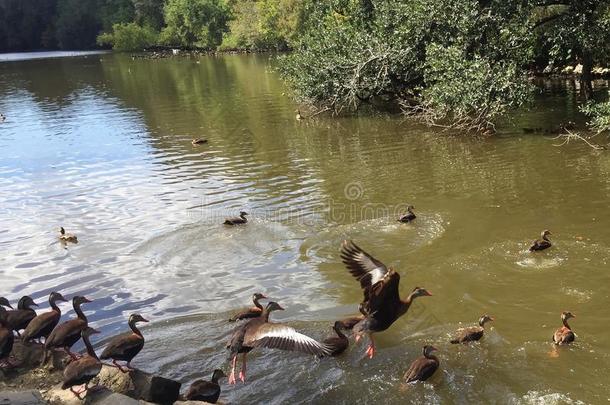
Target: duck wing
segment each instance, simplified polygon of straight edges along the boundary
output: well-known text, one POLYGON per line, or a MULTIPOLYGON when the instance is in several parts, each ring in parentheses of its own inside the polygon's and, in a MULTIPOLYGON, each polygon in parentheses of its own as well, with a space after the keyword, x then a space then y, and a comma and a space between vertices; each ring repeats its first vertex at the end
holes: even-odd
POLYGON ((406 372, 404 376, 405 382, 408 383, 418 381, 424 381, 434 374, 438 367, 438 361, 431 359, 422 356, 413 361, 409 368, 406 372))
POLYGON ((391 269, 384 275, 384 277, 372 286, 370 287, 368 293, 364 295, 368 296, 367 309, 368 313, 373 316, 377 313, 390 311, 394 312, 401 304, 399 292, 400 274, 391 269))
POLYGON ((379 282, 388 273, 388 269, 383 263, 367 253, 349 239, 342 242, 341 253, 341 257, 343 262, 349 270, 350 274, 356 278, 360 283, 362 289, 365 289, 379 282))
POLYGON ((131 358, 135 357, 144 346, 144 338, 134 333, 126 333, 115 337, 111 340, 102 353, 100 357, 102 359, 121 359, 131 357, 131 358))
POLYGON ((321 343, 310 337, 300 333, 290 326, 276 323, 264 323, 257 327, 247 330, 244 339, 244 345, 252 347, 261 347, 300 352, 320 356, 329 356, 332 352, 332 348, 325 344, 321 343))

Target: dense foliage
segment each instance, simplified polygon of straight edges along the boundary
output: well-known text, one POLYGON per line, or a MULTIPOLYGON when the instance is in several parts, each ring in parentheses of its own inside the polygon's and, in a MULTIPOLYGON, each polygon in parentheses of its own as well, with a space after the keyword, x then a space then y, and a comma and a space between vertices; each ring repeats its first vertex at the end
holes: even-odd
POLYGON ((608 129, 608 104, 595 104, 592 97, 592 71, 597 66, 607 66, 610 62, 610 0, 324 0, 0 0, 0 52, 36 49, 83 49, 99 46, 108 46, 118 50, 138 50, 154 45, 181 47, 263 50, 295 50, 280 59, 281 72, 302 100, 337 112, 356 109, 365 104, 393 104, 431 124, 471 130, 491 130, 498 118, 507 111, 527 103, 532 92, 528 77, 530 71, 557 71, 566 66, 579 66, 585 103, 583 108, 595 130, 608 129))

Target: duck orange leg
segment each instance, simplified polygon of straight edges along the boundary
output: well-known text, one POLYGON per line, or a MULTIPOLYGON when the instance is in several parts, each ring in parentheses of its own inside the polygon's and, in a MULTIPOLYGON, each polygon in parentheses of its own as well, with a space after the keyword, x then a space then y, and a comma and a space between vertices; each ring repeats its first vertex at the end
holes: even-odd
POLYGON ((372 359, 374 356, 376 351, 375 348, 375 343, 372 335, 370 335, 370 343, 366 351, 366 354, 372 359))
POLYGON ((243 355, 242 366, 239 376, 240 380, 245 383, 246 374, 247 354, 248 353, 244 353, 243 355))
POLYGON ((236 384, 235 371, 237 359, 237 354, 235 354, 232 361, 232 365, 231 372, 228 379, 229 384, 233 385, 236 384))

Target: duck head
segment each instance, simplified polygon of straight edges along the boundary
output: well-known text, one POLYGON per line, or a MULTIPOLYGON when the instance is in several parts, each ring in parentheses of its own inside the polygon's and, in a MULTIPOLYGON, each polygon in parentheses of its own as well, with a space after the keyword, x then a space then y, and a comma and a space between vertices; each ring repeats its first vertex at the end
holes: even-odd
POLYGON ((24 296, 19 300, 18 304, 18 308, 21 309, 31 309, 31 307, 36 306, 34 307, 39 307, 39 305, 35 303, 31 297, 29 296, 24 296))
POLYGON ((411 212, 411 211, 415 209, 416 208, 412 205, 408 205, 407 207, 407 211, 411 212))
POLYGON ((254 293, 252 297, 253 301, 257 301, 261 299, 265 299, 269 298, 265 295, 261 293, 254 293))
POLYGON ((563 311, 561 315, 561 320, 565 322, 566 321, 572 318, 573 318, 577 317, 569 311, 563 311))
POLYGON ((549 230, 544 230, 543 232, 542 230, 541 236, 544 240, 545 239, 549 236, 552 235, 551 231, 549 230))
POLYGON ((14 309, 13 308, 9 302, 7 298, 3 297, 0 297, 0 307, 6 307, 12 309, 14 309))
POLYGON ((227 377, 223 370, 219 369, 215 369, 213 372, 212 378, 212 382, 217 383, 221 378, 225 378, 227 377))
POLYGON ((129 316, 128 323, 134 325, 140 322, 148 323, 149 321, 140 315, 141 314, 134 313, 129 316))
POLYGON ((438 351, 438 349, 431 345, 425 345, 423 348, 423 354, 425 357, 429 357, 434 352, 438 351))
POLYGON ((414 298, 426 296, 432 296, 432 293, 431 293, 427 290, 425 288, 415 287, 411 294, 410 293, 411 298, 414 298))
POLYGON ((58 301, 67 302, 67 299, 64 298, 63 295, 57 292, 51 292, 50 297, 49 295, 49 300, 50 304, 52 302, 54 303, 58 301))
POLYGON ((88 338, 92 335, 101 333, 100 331, 88 326, 86 328, 82 330, 81 335, 84 338, 88 338))
POLYGON ((241 218, 248 216, 249 214, 247 212, 243 211, 240 212, 240 217, 243 217, 241 218))
POLYGON ((494 321, 494 318, 486 314, 479 319, 479 325, 483 327, 485 323, 490 321, 494 321))
POLYGON ((93 301, 83 296, 74 296, 72 302, 73 302, 73 306, 76 307, 81 305, 85 303, 90 303, 93 301))
POLYGON ((266 309, 268 313, 278 310, 284 310, 283 306, 282 308, 278 303, 272 301, 267 304, 266 309))
POLYGON ((59 230, 61 235, 65 235, 65 233, 66 233, 64 228, 62 227, 60 227, 59 230))

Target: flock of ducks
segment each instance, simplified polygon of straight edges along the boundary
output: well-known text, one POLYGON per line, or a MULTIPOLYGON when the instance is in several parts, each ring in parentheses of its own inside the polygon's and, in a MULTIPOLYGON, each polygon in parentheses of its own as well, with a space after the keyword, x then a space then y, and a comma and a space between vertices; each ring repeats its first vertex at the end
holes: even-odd
MULTIPOLYGON (((253 306, 237 313, 228 320, 237 324, 226 347, 231 356, 231 370, 227 380, 231 384, 237 384, 236 370, 239 354, 242 362, 238 377, 244 383, 246 379, 247 354, 255 348, 277 349, 314 355, 320 358, 338 356, 348 348, 349 340, 344 331, 351 330, 356 342, 367 336, 369 343, 365 353, 372 359, 376 352, 374 334, 387 330, 396 320, 405 315, 416 298, 433 296, 426 288, 415 287, 406 298, 402 299, 399 292, 400 274, 347 239, 341 243, 340 257, 349 272, 358 282, 363 293, 363 300, 359 305, 360 314, 333 322, 333 335, 319 342, 287 325, 270 321, 271 312, 285 310, 279 303, 270 300, 265 307, 259 302, 269 297, 259 292, 252 296, 253 306)), ((50 311, 37 314, 33 307, 39 307, 30 296, 21 297, 15 310, 6 298, 0 296, 0 367, 14 367, 10 355, 16 338, 27 344, 43 345, 42 367, 46 364, 51 350, 62 350, 69 355, 71 360, 64 370, 62 389, 69 389, 79 398, 87 391, 89 382, 101 372, 102 360, 108 360, 124 374, 132 371, 131 362, 144 347, 145 339, 137 324, 149 322, 139 314, 131 314, 128 319, 129 332, 113 337, 98 358, 90 340, 91 336, 100 332, 90 326, 81 306, 92 301, 83 296, 72 297, 72 304, 76 317, 61 323, 61 310, 56 303, 68 301, 59 292, 52 292, 48 299, 50 311), (85 344, 87 354, 79 355, 71 351, 71 347, 81 338, 85 344)), ((430 345, 424 345, 421 356, 415 359, 405 373, 403 379, 405 383, 428 380, 436 371, 441 363, 434 353, 438 350, 430 345)), ((196 380, 183 397, 188 400, 200 400, 215 403, 222 392, 218 381, 226 376, 222 369, 215 369, 211 381, 196 380)), ((486 323, 495 319, 486 314, 480 317, 477 325, 459 329, 451 340, 451 344, 466 344, 480 340, 484 335, 486 323)), ((567 321, 575 315, 566 311, 561 314, 562 326, 553 333, 552 341, 556 345, 565 345, 575 341, 575 335, 567 321)), ((550 248, 549 231, 545 230, 529 249, 533 252, 550 248)), ((238 217, 225 219, 224 224, 230 226, 247 224, 247 213, 242 211, 238 217)), ((78 238, 61 227, 59 237, 61 243, 78 243, 78 238)), ((408 224, 416 219, 413 206, 408 206, 405 214, 397 220, 408 224)))

